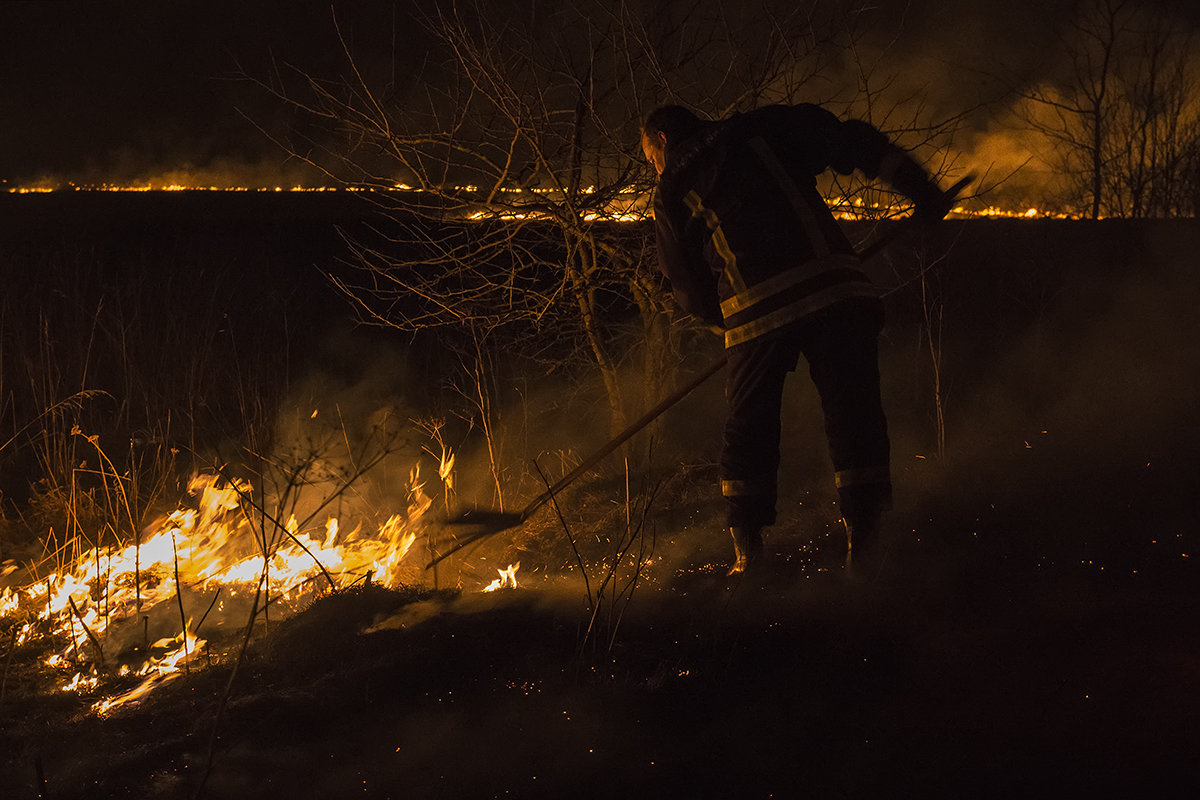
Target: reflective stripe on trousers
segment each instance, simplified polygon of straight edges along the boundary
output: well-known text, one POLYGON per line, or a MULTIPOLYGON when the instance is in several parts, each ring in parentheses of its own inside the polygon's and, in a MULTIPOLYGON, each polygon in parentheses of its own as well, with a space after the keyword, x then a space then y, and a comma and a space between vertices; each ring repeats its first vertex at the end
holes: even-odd
MULTIPOLYGON (((780 419, 783 388, 787 374, 795 369, 802 354, 807 360, 811 378, 820 396, 829 452, 839 481, 849 485, 869 483, 890 497, 888 431, 880 397, 877 338, 882 319, 878 307, 848 304, 833 308, 795 328, 727 350, 728 361, 726 390, 728 406, 722 457, 722 488, 727 507, 727 521, 731 526, 758 527, 774 523, 780 446, 780 419)), ((794 443, 803 446, 818 446, 814 443, 794 443)))

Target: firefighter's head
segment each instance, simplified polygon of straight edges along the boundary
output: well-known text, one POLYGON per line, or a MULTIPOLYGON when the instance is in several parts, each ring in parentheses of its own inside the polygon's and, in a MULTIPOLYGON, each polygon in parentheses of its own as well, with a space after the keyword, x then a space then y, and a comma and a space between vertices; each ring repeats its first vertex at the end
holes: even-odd
POLYGON ((643 152, 660 176, 665 171, 667 148, 692 136, 704 127, 705 123, 689 110, 681 106, 670 105, 657 108, 648 115, 643 123, 641 141, 643 152))
POLYGON ((642 150, 646 158, 653 166, 657 174, 661 176, 665 166, 665 150, 667 142, 665 134, 660 131, 654 134, 647 130, 643 130, 641 140, 642 150))

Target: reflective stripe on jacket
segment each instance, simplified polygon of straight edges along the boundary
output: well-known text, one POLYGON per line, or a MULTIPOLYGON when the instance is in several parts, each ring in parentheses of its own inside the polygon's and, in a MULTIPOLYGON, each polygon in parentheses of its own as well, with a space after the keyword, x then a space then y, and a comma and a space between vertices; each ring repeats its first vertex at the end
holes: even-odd
POLYGON ((700 135, 682 143, 668 143, 667 162, 654 203, 660 264, 682 308, 708 322, 725 328, 726 347, 732 347, 790 326, 821 310, 845 301, 879 302, 879 292, 862 271, 851 246, 817 190, 815 176, 830 168, 847 175, 856 168, 874 178, 896 150, 877 129, 858 121, 843 122, 816 105, 770 106, 708 126, 700 135))

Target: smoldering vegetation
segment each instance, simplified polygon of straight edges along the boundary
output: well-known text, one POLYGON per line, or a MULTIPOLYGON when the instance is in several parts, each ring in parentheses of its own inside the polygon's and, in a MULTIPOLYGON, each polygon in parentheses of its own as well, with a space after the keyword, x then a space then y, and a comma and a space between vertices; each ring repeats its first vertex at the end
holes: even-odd
MULTIPOLYGON (((841 567, 838 516, 816 398, 802 366, 787 388, 779 523, 767 533, 768 569, 753 581, 729 581, 716 466, 723 412, 719 376, 682 401, 653 433, 572 485, 522 527, 496 535, 440 564, 436 587, 421 551, 397 589, 365 583, 320 597, 295 616, 261 625, 241 658, 236 631, 215 639, 206 660, 134 705, 102 717, 89 710, 98 693, 59 691, 63 676, 41 663, 49 645, 16 645, 12 621, 0 628, 0 782, 5 796, 176 797, 355 796, 1001 795, 1163 789, 1198 780, 1188 737, 1197 709, 1191 686, 1200 652, 1184 621, 1196 615, 1198 337, 1195 223, 1192 222, 947 221, 935 232, 899 243, 870 266, 889 296, 882 366, 897 489, 883 569, 873 580, 848 580, 841 567), (500 568, 518 562, 521 588, 479 594, 500 568)), ((97 437, 122 474, 143 476, 142 524, 172 508, 190 472, 258 455, 321 452, 334 482, 359 443, 386 435, 388 459, 339 501, 339 513, 376 517, 409 502, 409 469, 418 462, 435 503, 495 503, 485 437, 453 400, 457 366, 435 337, 417 340, 348 324, 349 311, 320 274, 341 254, 333 224, 360 225, 361 215, 319 199, 285 212, 260 197, 235 213, 184 197, 117 211, 5 217, 4 434, 2 560, 23 570, 45 563, 84 527, 109 518, 93 455, 71 430, 97 437), (453 498, 438 479, 439 437, 457 455, 453 498)), ((585 371, 540 366, 504 388, 505 508, 520 507, 609 436, 599 385, 585 371)), ((688 372, 719 356, 718 340, 701 332, 685 339, 678 357, 688 372)), ((878 234, 867 225, 851 227, 856 242, 878 234)), ((127 537, 121 527, 88 536, 127 537)), ((429 536, 454 533, 430 522, 429 536)))

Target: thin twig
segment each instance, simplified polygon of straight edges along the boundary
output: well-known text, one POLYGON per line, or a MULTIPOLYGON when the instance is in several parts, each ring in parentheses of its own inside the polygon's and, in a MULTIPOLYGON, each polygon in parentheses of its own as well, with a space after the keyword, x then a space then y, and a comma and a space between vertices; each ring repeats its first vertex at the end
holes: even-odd
POLYGON ((221 719, 232 692, 234 681, 246 654, 256 618, 258 614, 258 606, 262 591, 264 575, 260 577, 256 585, 256 591, 245 633, 237 658, 234 663, 214 716, 213 727, 210 735, 205 766, 198 785, 193 795, 193 800, 199 800, 202 796, 214 762, 216 745, 221 719))
POLYGON ((15 651, 18 628, 14 625, 9 638, 9 647, 5 659, 5 664, 2 676, 0 676, 0 705, 2 705, 5 698, 7 679, 13 655, 15 651))
POLYGON ((87 636, 97 651, 98 659, 101 668, 105 668, 105 659, 103 650, 101 644, 97 638, 87 625, 72 598, 68 595, 68 603, 70 608, 80 623, 87 636))
MULTIPOLYGON (((585 584, 585 590, 588 602, 589 611, 593 609, 595 604, 592 597, 589 580, 585 566, 575 540, 557 502, 557 495, 550 493, 550 502, 564 530, 585 584)), ((549 490, 550 483, 535 459, 532 464, 549 490)))
POLYGON ((214 595, 213 599, 204 614, 196 625, 194 633, 198 637, 201 626, 215 605, 220 596, 223 587, 218 586, 217 590, 214 595))
POLYGON ((180 581, 178 559, 175 534, 172 530, 172 546, 174 565, 174 576, 176 584, 176 595, 181 621, 181 633, 184 652, 184 660, 185 674, 190 675, 190 669, 188 665, 188 661, 187 624, 182 595, 182 586, 180 581))

